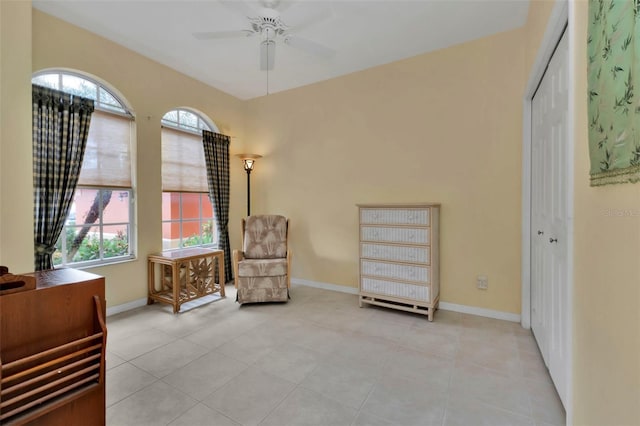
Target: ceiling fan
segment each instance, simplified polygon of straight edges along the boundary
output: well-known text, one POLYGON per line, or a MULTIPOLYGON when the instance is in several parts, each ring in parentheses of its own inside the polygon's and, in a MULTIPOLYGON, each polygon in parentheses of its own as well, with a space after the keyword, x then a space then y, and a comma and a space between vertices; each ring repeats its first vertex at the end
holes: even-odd
POLYGON ((290 26, 284 23, 279 14, 288 8, 294 3, 275 0, 264 0, 259 2, 263 7, 258 10, 253 9, 243 1, 236 0, 219 2, 224 6, 248 18, 248 29, 226 31, 198 32, 192 33, 195 38, 201 40, 206 40, 260 36, 260 69, 268 71, 273 69, 275 61, 275 49, 278 41, 285 45, 305 51, 321 58, 328 59, 335 55, 335 50, 315 42, 298 36, 293 33, 331 17, 331 9, 325 9, 314 16, 295 26, 290 26))

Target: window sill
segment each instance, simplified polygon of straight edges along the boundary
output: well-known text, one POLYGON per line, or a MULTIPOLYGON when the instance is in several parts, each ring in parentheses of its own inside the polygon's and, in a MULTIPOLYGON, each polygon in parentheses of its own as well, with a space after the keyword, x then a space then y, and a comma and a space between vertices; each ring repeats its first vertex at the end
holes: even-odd
POLYGON ((137 260, 137 257, 134 255, 126 257, 120 257, 116 259, 110 260, 105 260, 97 262, 86 262, 73 264, 69 264, 62 266, 54 266, 54 269, 70 268, 75 269, 84 270, 96 268, 107 267, 121 264, 125 263, 129 263, 137 260))

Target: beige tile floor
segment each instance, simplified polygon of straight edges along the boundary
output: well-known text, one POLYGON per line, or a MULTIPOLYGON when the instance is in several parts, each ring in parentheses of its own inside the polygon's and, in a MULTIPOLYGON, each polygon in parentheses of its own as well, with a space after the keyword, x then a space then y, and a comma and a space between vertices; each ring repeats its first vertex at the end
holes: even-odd
POLYGON ((358 308, 357 296, 295 285, 291 291, 291 301, 285 304, 237 305, 233 286, 227 286, 228 297, 174 316, 170 307, 157 304, 108 317, 107 386, 107 423, 112 426, 139 425, 236 425, 359 425, 565 425, 565 415, 530 332, 513 323, 439 310, 431 324, 423 316, 374 307, 358 308))

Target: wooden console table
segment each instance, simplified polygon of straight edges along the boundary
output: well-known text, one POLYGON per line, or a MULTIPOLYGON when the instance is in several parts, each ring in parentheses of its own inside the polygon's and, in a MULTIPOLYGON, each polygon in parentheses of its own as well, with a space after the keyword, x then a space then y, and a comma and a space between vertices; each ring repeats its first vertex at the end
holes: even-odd
POLYGON ((223 298, 225 294, 224 252, 220 250, 215 250, 203 248, 187 248, 176 250, 166 251, 148 256, 148 304, 159 302, 172 305, 174 313, 178 313, 182 304, 195 299, 218 292, 223 298), (158 282, 156 280, 156 269, 161 269, 158 282))

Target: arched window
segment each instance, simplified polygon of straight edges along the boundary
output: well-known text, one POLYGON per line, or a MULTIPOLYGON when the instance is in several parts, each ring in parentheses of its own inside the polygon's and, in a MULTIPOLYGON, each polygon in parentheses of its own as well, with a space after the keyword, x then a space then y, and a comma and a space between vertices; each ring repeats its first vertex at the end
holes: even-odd
POLYGON ((214 131, 218 130, 214 123, 204 115, 194 110, 183 108, 177 108, 166 113, 162 119, 162 186, 163 190, 162 209, 162 220, 163 250, 195 246, 216 247, 218 238, 214 212, 209 197, 203 146, 202 130, 214 131))
POLYGON ((134 117, 133 113, 116 91, 94 78, 80 73, 63 70, 46 70, 33 74, 32 83, 95 100, 95 109, 91 118, 90 128, 81 171, 73 202, 53 256, 54 265, 72 265, 76 266, 108 263, 134 257, 133 244, 134 231, 131 153, 134 117))
POLYGON ((185 108, 177 108, 166 113, 161 120, 163 127, 170 127, 176 129, 201 135, 203 129, 214 132, 218 132, 217 126, 209 119, 197 111, 185 108))

